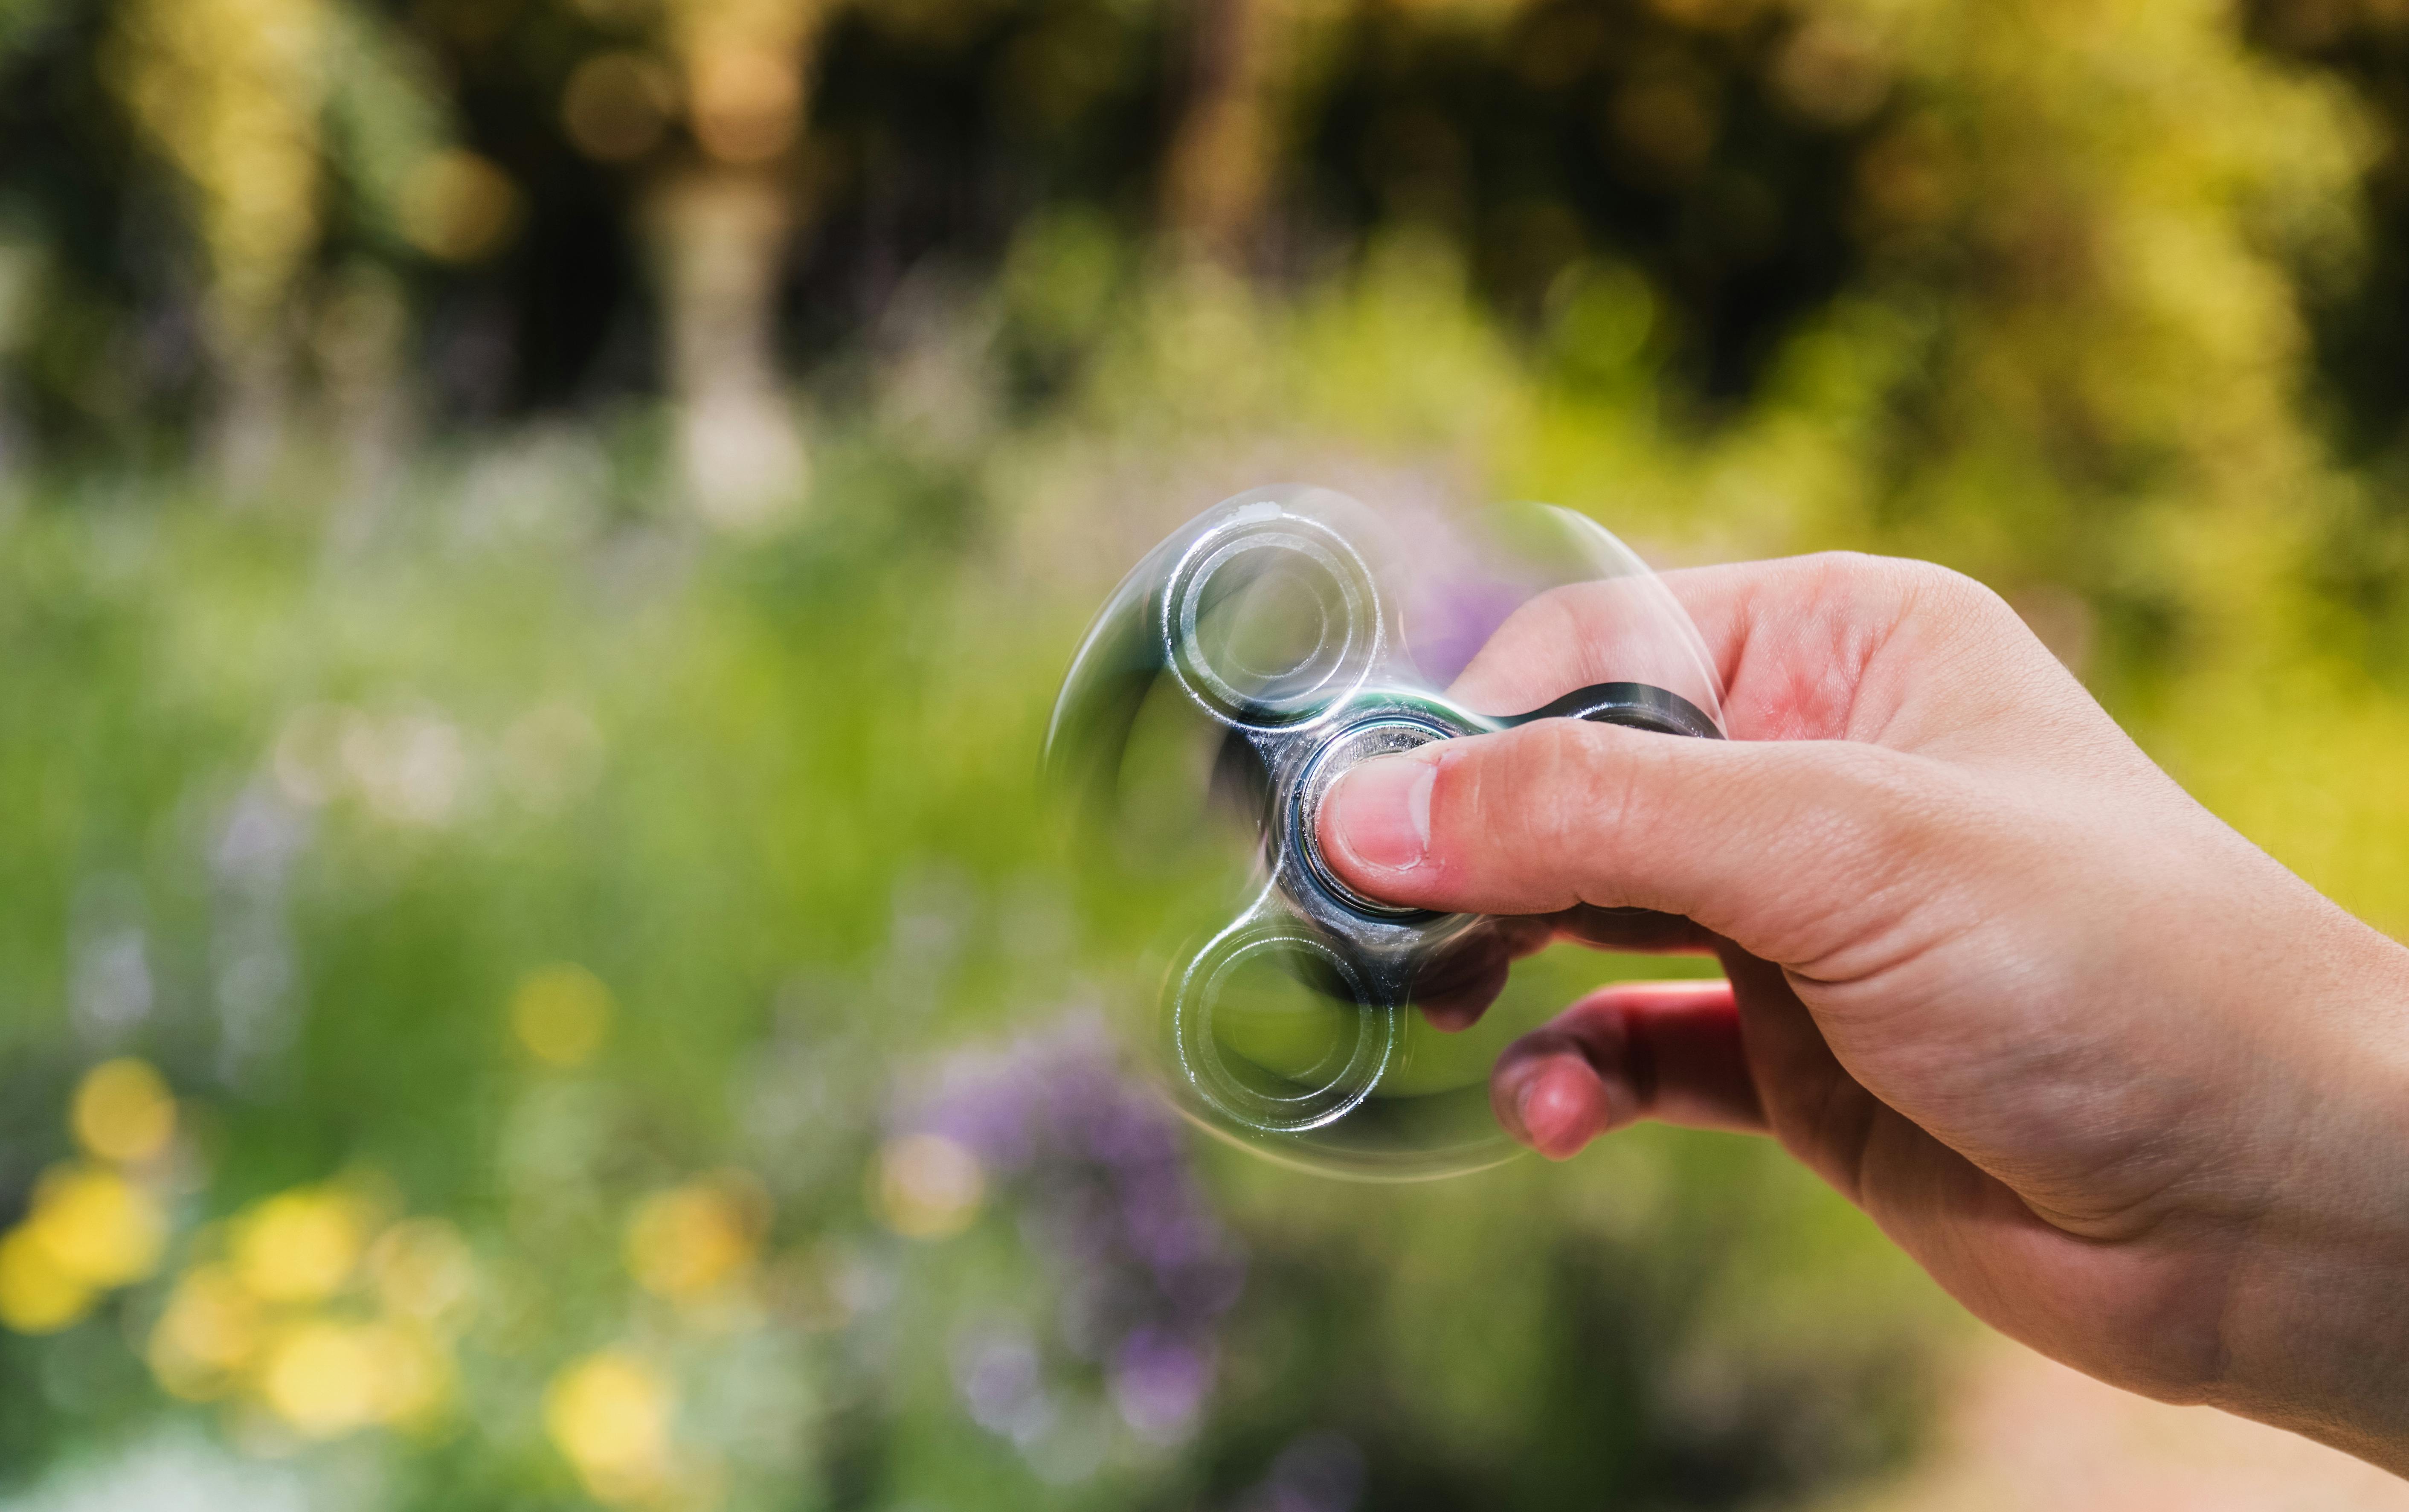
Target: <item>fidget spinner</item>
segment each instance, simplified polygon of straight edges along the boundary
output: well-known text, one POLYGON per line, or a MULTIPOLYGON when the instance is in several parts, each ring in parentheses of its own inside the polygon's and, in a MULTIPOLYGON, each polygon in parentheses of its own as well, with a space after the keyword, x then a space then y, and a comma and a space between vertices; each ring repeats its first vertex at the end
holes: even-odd
POLYGON ((1536 940, 1527 921, 1415 909, 1363 895, 1334 873, 1318 842, 1319 808, 1340 776, 1370 757, 1554 717, 1603 721, 1676 737, 1722 739, 1720 684, 1701 639, 1672 594, 1619 541, 1585 516, 1541 505, 1503 506, 1470 513, 1373 509, 1327 489, 1288 484, 1236 496, 1191 521, 1144 558, 1109 598, 1076 653, 1048 727, 1048 768, 1092 799, 1107 845, 1220 878, 1165 974, 1155 1042, 1161 1070, 1180 1108, 1209 1130, 1288 1162, 1359 1176, 1420 1177, 1479 1168, 1512 1152, 1489 1113, 1485 1083, 1495 1043, 1436 1031, 1479 1014, 1536 940))

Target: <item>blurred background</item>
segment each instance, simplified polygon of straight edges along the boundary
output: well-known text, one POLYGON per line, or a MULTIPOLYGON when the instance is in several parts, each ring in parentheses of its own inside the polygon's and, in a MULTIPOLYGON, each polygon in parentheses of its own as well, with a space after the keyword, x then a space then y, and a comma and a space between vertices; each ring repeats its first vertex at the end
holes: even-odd
MULTIPOLYGON (((2230 1420, 2128 1404, 1981 1338, 1849 1209, 1754 1142, 1639 1130, 1558 1169, 1529 1160, 1433 1187, 1354 1187, 1281 1172, 1190 1135, 1125 1056, 1156 898, 1083 879, 1034 776, 1045 712, 1078 630, 1119 572, 1171 526, 1239 488, 1300 477, 1386 499, 1547 498, 1594 513, 1660 566, 1842 546, 1932 556, 1996 585, 2158 758, 2222 815, 2383 929, 2409 928, 2409 9, 2393 0, 0 0, 0 1506, 25 1508, 1612 1508, 2402 1506, 2383 1476, 2230 1420)), ((1646 963, 1550 958, 1566 991, 1646 963)))

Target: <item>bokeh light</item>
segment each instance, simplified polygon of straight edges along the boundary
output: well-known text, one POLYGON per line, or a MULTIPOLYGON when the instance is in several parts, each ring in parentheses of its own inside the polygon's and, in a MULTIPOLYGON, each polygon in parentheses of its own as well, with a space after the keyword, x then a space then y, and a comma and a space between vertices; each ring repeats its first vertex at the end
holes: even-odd
POLYGON ((656 1497, 668 1488, 671 1476, 670 1418, 674 1400, 667 1382, 653 1368, 628 1354, 606 1351, 573 1362, 554 1378, 544 1396, 544 1424, 553 1442, 572 1465, 586 1490, 598 1500, 612 1505, 632 1504, 656 1497))
POLYGON ((675 1302, 696 1302, 723 1292, 748 1276, 757 1262, 769 1217, 770 1198, 759 1181, 743 1173, 723 1173, 643 1198, 629 1219, 625 1249, 630 1273, 644 1289, 675 1302))
POLYGON ((563 124, 572 142, 588 156, 606 162, 627 162, 643 156, 660 143, 676 106, 675 78, 653 56, 633 49, 600 53, 581 62, 570 75, 562 97, 563 124))
POLYGON ((64 1265, 37 1232, 22 1225, 0 1236, 0 1323, 22 1333, 40 1334, 58 1331, 80 1319, 94 1303, 94 1289, 64 1265))
POLYGON ((467 150, 452 149, 430 155, 411 169, 402 190, 400 215, 404 233, 418 249, 444 262, 469 263, 490 256, 503 247, 516 231, 521 212, 521 192, 505 172, 490 160, 467 150))
POLYGON ((143 1162, 162 1153, 176 1130, 176 1109, 173 1098, 156 1070, 139 1059, 121 1058, 101 1063, 91 1070, 76 1089, 71 1116, 78 1142, 94 1158, 120 1162, 143 1162))
POLYGON ((541 1062, 564 1069, 581 1066, 593 1058, 607 1039, 613 1013, 613 999, 608 987, 593 973, 574 964, 563 963, 541 968, 527 975, 513 991, 509 1005, 510 1024, 520 1044, 541 1062))
POLYGON ((365 1261, 381 1304, 389 1314, 431 1324, 457 1319, 472 1299, 477 1279, 473 1256, 454 1225, 440 1217, 417 1217, 397 1222, 378 1236, 368 1249, 365 1261))
POLYGON ((253 1294, 271 1303, 312 1303, 330 1297, 350 1279, 364 1249, 366 1219, 353 1197, 330 1188, 287 1190, 266 1199, 234 1218, 227 1250, 234 1272, 253 1294))
POLYGON ((207 1263, 192 1267, 178 1277, 149 1339, 147 1359, 161 1386, 178 1397, 205 1401, 226 1393, 257 1356, 263 1340, 266 1309, 258 1297, 225 1264, 207 1263))
POLYGON ((917 1133, 891 1140, 879 1154, 873 1191, 883 1220, 899 1234, 923 1239, 944 1238, 963 1231, 977 1216, 985 1195, 985 1173, 976 1156, 959 1143, 939 1133, 917 1133))

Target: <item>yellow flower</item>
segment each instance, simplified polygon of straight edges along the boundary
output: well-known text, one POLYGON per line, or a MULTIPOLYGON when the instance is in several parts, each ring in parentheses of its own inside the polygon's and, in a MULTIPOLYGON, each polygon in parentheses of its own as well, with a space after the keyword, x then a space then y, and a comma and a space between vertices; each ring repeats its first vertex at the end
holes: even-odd
POLYGON ((406 1424, 426 1419, 449 1397, 451 1357, 420 1328, 391 1321, 347 1321, 319 1318, 299 1324, 274 1342, 257 1383, 261 1398, 277 1416, 305 1436, 326 1440, 372 1424, 406 1424))
POLYGON ((671 1396, 667 1383, 648 1365, 624 1353, 607 1350, 573 1362, 555 1376, 545 1393, 544 1420, 548 1433, 596 1500, 617 1504, 643 1499, 663 1490, 670 1478, 671 1396))
POLYGON ((225 1265, 211 1263, 195 1267, 180 1276, 151 1336, 147 1357, 156 1378, 169 1393, 191 1400, 204 1400, 223 1394, 235 1374, 248 1365, 260 1349, 261 1329, 260 1303, 225 1265))
POLYGON ((96 1298, 91 1287, 62 1270, 47 1249, 25 1228, 21 1227, 0 1239, 0 1323, 18 1332, 34 1334, 56 1332, 80 1320, 96 1298))
POLYGON ((87 1073, 74 1096, 71 1121, 77 1139, 88 1152, 99 1159, 122 1162, 139 1162, 159 1154, 173 1135, 176 1120, 176 1103, 157 1072, 140 1059, 122 1058, 103 1062, 87 1073))
POLYGON ((768 1199, 757 1181, 743 1173, 725 1173, 655 1194, 639 1204, 629 1223, 625 1251, 631 1273, 646 1290, 676 1302, 690 1302, 717 1292, 751 1272, 757 1259, 767 1217, 768 1199))
POLYGON ((166 1221, 154 1197, 112 1170, 95 1166, 60 1165, 46 1172, 37 1182, 26 1217, 0 1242, 0 1322, 21 1332, 48 1332, 67 1327, 86 1315, 101 1291, 144 1278, 155 1269, 166 1237, 166 1221))
POLYGON ((599 978, 582 967, 562 962, 527 973, 512 994, 509 1009, 512 1030, 530 1054, 549 1065, 570 1069, 591 1059, 607 1036, 613 1005, 610 990, 599 978))
POLYGON ((155 1269, 167 1234, 166 1219, 154 1197, 112 1170, 87 1166, 59 1166, 46 1173, 38 1183, 24 1229, 65 1274, 94 1289, 107 1289, 143 1279, 155 1269))
POLYGON ((233 1268, 253 1295, 271 1302, 306 1303, 325 1299, 345 1284, 359 1260, 366 1226, 355 1203, 341 1194, 319 1188, 297 1188, 270 1197, 252 1207, 237 1220, 230 1247, 233 1268))
POLYGON ((366 1327, 324 1319, 303 1322, 281 1336, 271 1346, 259 1381, 260 1395, 273 1412, 307 1438, 331 1438, 375 1421, 378 1403, 377 1358, 366 1327))

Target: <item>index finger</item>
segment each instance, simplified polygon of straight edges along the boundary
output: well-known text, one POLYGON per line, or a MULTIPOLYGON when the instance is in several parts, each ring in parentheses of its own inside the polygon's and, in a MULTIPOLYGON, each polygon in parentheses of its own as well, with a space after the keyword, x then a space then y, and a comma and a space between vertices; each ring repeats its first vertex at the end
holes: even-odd
POLYGON ((1846 553, 1685 569, 1573 584, 1537 596, 1509 615, 1464 668, 1450 693, 1476 712, 1500 715, 1523 712, 1579 687, 1615 680, 1650 683, 1684 695, 1685 649, 1700 658, 1698 672, 1720 696, 1723 727, 1736 740, 1880 740, 1903 733, 1895 727, 1907 693, 1903 682, 1884 670, 1899 660, 1898 632, 1922 610, 1946 635, 1958 616, 1939 612, 1937 583, 1950 579, 1957 598, 1988 598, 1965 581, 1926 564, 1846 553), (1683 613, 1696 639, 1668 636, 1655 618, 1669 602, 1683 613))
POLYGON ((1604 684, 1641 684, 1672 692, 1711 716, 1720 716, 1721 681, 1711 655, 1666 582, 1641 571, 1554 588, 1518 606, 1479 648, 1448 690, 1451 698, 1475 712, 1500 717, 1524 713, 1579 689, 1604 684))

